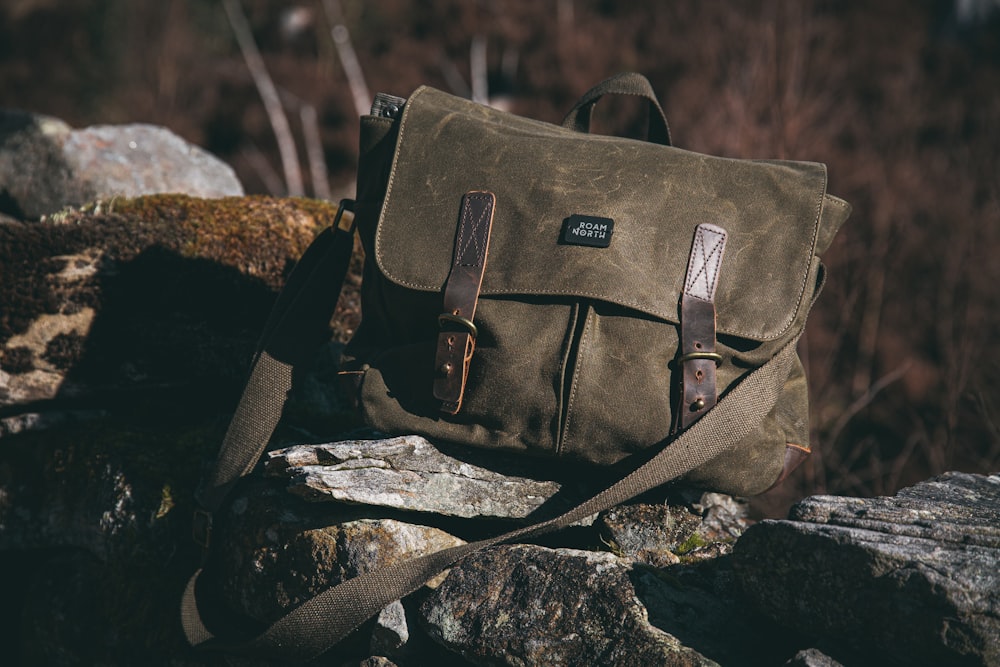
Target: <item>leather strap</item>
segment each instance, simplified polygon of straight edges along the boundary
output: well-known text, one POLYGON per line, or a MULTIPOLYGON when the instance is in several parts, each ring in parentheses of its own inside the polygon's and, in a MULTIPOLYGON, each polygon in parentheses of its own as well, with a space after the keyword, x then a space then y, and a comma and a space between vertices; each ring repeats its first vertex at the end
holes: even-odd
POLYGON ((695 231, 680 307, 680 319, 681 355, 678 360, 681 372, 681 402, 678 412, 677 426, 681 429, 687 428, 717 403, 716 364, 722 360, 716 351, 716 315, 714 300, 727 237, 725 229, 709 224, 699 224, 695 231))
POLYGON ((439 319, 441 327, 437 342, 433 394, 441 403, 440 411, 454 416, 461 408, 471 360, 475 349, 477 331, 473 322, 484 274, 495 205, 495 194, 488 192, 473 191, 463 196, 455 244, 453 263, 444 287, 443 312, 439 319))
POLYGON ((811 455, 811 450, 807 447, 791 443, 786 443, 785 453, 782 472, 772 485, 764 493, 777 487, 796 469, 811 455))

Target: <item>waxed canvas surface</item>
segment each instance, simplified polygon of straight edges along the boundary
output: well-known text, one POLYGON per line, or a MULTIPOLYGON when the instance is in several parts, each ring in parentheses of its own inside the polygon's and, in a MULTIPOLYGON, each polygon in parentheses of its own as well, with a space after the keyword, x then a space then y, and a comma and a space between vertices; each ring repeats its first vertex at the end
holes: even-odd
MULTIPOLYGON (((724 159, 635 140, 584 134, 477 105, 430 88, 421 88, 408 99, 400 119, 363 118, 357 216, 366 255, 361 326, 345 352, 345 368, 360 371, 357 393, 363 417, 371 426, 388 433, 416 433, 469 445, 608 464, 669 441, 677 397, 678 304, 695 226, 705 222, 725 228, 730 235, 716 297, 721 363, 717 371, 720 395, 799 333, 823 277, 819 257, 850 210, 844 203, 826 195, 826 167, 811 163, 724 159), (462 194, 481 189, 496 194, 494 224, 475 323, 479 331, 462 410, 455 416, 442 415, 430 392, 442 291, 451 264, 462 194), (574 215, 611 219, 615 223, 607 248, 560 242, 566 219, 574 215)), ((764 490, 780 475, 787 443, 808 447, 808 402, 802 365, 796 365, 775 408, 736 449, 688 475, 691 482, 722 491, 749 495, 764 490)))

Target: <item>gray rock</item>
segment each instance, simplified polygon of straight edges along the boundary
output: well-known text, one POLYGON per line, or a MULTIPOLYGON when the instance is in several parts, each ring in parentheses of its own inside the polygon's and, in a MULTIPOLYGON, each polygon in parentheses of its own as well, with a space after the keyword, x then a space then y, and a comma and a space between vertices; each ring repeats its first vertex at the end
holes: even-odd
POLYGON ((866 499, 819 496, 807 499, 793 508, 787 521, 764 521, 750 528, 737 543, 733 560, 746 596, 765 614, 786 627, 820 637, 879 663, 916 665, 1000 665, 1000 485, 1000 477, 950 473, 899 492, 898 496, 866 499))
POLYGON ((237 496, 223 516, 223 528, 218 539, 219 565, 217 576, 227 603, 237 611, 265 623, 272 623, 296 606, 343 580, 399 562, 465 543, 439 529, 383 518, 358 518, 356 513, 305 505, 278 489, 250 489, 247 495, 237 496))
POLYGON ((684 553, 704 544, 701 540, 696 540, 696 545, 690 542, 701 524, 700 519, 682 507, 663 505, 638 504, 617 507, 601 514, 596 523, 604 541, 615 553, 655 567, 664 567, 681 562, 677 552, 684 553))
MULTIPOLYGON (((270 475, 288 477, 290 492, 310 500, 333 500, 459 517, 490 517, 521 518, 529 515, 559 490, 559 483, 501 473, 451 457, 420 436, 403 436, 384 440, 355 440, 319 445, 299 445, 268 453, 267 470, 270 475)), ((484 454, 482 460, 491 460, 484 454)))
POLYGON ((702 518, 702 522, 697 533, 708 542, 720 542, 733 541, 740 537, 750 524, 749 513, 749 501, 726 494, 706 492, 695 502, 691 506, 702 518))
POLYGON ((0 439, 0 615, 12 620, 0 663, 51 665, 125 665, 145 662, 140 656, 176 656, 170 664, 187 665, 180 650, 185 644, 177 620, 177 597, 199 556, 190 537, 191 499, 199 472, 199 463, 218 443, 218 430, 201 424, 178 424, 166 419, 153 422, 130 418, 103 417, 80 423, 67 423, 0 439))
POLYGON ((383 656, 372 656, 356 663, 349 663, 349 667, 396 667, 396 663, 389 659, 383 656))
POLYGON ((179 193, 203 197, 242 196, 243 188, 230 167, 205 151, 186 142, 165 128, 148 125, 96 126, 75 130, 58 119, 14 110, 0 110, 0 195, 8 211, 24 219, 35 219, 92 201, 159 193, 179 193))
POLYGON ((420 607, 421 622, 434 639, 477 665, 713 665, 717 664, 681 644, 676 638, 650 624, 630 578, 630 565, 607 553, 517 545, 484 550, 462 561, 420 607))
POLYGON ((409 630, 406 618, 406 614, 402 602, 397 600, 384 608, 377 616, 371 637, 370 648, 373 655, 390 655, 397 651, 405 645, 409 639, 409 630))
POLYGON ((798 652, 792 659, 785 663, 785 667, 843 667, 841 663, 828 656, 817 649, 807 649, 798 652))

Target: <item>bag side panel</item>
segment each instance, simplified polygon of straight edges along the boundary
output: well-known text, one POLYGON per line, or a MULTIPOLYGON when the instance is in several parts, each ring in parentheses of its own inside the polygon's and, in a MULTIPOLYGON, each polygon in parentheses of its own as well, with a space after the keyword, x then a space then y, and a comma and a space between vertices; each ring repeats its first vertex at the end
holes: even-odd
POLYGON ((808 405, 806 389, 806 381, 801 362, 797 360, 777 404, 752 432, 738 443, 734 448, 691 472, 685 478, 686 482, 700 488, 706 488, 738 496, 752 496, 768 490, 783 471, 786 448, 788 444, 808 446, 808 405))

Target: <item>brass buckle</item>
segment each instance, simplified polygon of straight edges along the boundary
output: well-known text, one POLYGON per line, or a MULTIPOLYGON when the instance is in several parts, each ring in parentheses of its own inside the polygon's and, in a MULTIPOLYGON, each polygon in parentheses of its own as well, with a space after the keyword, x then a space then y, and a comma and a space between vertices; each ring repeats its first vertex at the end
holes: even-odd
POLYGON ((443 313, 438 316, 439 327, 443 329, 450 323, 457 324, 467 329, 473 339, 477 338, 478 330, 475 324, 469 319, 450 313, 443 313))
POLYGON ((677 360, 677 364, 682 364, 688 361, 702 359, 713 360, 718 367, 723 361, 723 357, 717 353, 707 352, 692 352, 681 356, 677 360))

